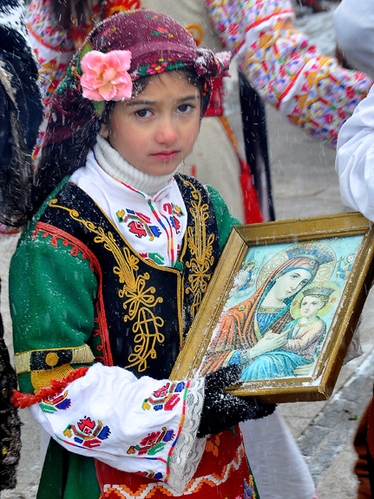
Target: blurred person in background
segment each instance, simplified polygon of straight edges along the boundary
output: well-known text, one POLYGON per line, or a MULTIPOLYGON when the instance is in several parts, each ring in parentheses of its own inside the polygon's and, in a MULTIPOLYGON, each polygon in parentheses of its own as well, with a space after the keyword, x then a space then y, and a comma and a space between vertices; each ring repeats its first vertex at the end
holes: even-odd
MULTIPOLYGON (((30 203, 32 179, 31 153, 35 143, 39 125, 42 118, 42 108, 36 63, 32 50, 27 41, 27 34, 24 19, 25 14, 21 0, 2 0, 0 7, 0 223, 6 224, 8 232, 13 232, 26 223, 26 211, 30 203)), ((10 362, 8 349, 4 339, 3 321, 0 314, 0 491, 16 487, 16 473, 21 451, 20 429, 21 423, 17 412, 10 400, 17 383, 15 372, 10 362)))
MULTIPOLYGON (((374 102, 373 90, 357 108, 353 116, 348 121, 339 134, 337 151, 336 168, 340 178, 340 186, 343 203, 354 210, 361 211, 369 220, 374 220, 374 210, 371 202, 374 191, 372 183, 374 163, 372 159, 373 151, 372 145, 374 126, 372 118, 374 102)), ((355 2, 351 0, 342 0, 334 13, 334 25, 337 42, 337 56, 345 67, 362 71, 374 78, 374 0, 355 2)), ((355 467, 355 472, 359 482, 357 499, 366 499, 374 497, 374 437, 369 429, 374 421, 373 404, 371 400, 360 421, 354 440, 354 445, 358 457, 355 467)))

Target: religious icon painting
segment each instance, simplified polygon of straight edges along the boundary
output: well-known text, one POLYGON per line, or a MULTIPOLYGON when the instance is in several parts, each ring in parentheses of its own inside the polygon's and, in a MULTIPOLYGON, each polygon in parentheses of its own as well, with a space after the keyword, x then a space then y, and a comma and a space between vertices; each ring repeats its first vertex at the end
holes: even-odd
POLYGON ((357 213, 238 226, 233 229, 198 313, 189 333, 184 347, 173 369, 171 379, 202 376, 235 362, 241 369, 241 380, 229 390, 239 396, 256 396, 268 402, 322 400, 328 398, 333 390, 373 279, 374 232, 371 222, 357 213))

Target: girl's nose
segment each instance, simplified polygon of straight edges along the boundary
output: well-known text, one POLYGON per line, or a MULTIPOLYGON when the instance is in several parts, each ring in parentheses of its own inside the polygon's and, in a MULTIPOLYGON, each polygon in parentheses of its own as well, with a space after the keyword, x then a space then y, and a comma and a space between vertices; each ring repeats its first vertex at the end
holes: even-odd
POLYGON ((177 126, 174 120, 169 118, 162 120, 156 133, 156 141, 161 144, 163 143, 169 145, 171 145, 177 140, 178 136, 177 126))

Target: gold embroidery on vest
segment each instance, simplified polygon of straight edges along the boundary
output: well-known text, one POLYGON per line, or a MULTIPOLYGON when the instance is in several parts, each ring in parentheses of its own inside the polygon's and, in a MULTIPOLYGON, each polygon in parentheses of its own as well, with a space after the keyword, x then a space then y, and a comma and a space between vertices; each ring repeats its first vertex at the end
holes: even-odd
POLYGON ((214 262, 213 249, 212 245, 216 236, 212 233, 207 239, 205 222, 209 217, 209 204, 203 203, 201 194, 192 183, 184 179, 181 180, 192 189, 192 197, 191 204, 189 211, 192 218, 192 224, 188 226, 186 235, 188 240, 187 243, 191 253, 191 260, 186 262, 186 267, 192 269, 188 279, 189 286, 185 288, 186 294, 193 293, 194 295, 193 303, 191 307, 191 316, 194 317, 205 293, 211 277, 210 269, 214 262))
POLYGON ((106 233, 101 227, 97 228, 92 222, 80 219, 77 211, 57 204, 58 200, 53 198, 48 205, 53 208, 59 208, 67 211, 72 219, 84 225, 87 229, 96 234, 94 242, 103 244, 105 249, 112 253, 118 265, 113 268, 113 272, 119 277, 119 282, 124 286, 118 293, 120 298, 124 299, 123 307, 126 312, 124 316, 124 321, 133 320, 134 346, 134 353, 130 354, 128 358, 129 365, 124 368, 128 368, 138 366, 138 372, 144 371, 147 367, 147 358, 155 359, 157 355, 155 348, 157 343, 163 343, 165 339, 163 334, 159 330, 164 324, 163 318, 154 316, 151 308, 162 302, 163 298, 154 296, 156 290, 153 286, 146 288, 146 281, 151 277, 147 272, 136 277, 134 272, 138 270, 139 258, 131 254, 129 249, 125 247, 121 250, 116 243, 111 232, 106 233))

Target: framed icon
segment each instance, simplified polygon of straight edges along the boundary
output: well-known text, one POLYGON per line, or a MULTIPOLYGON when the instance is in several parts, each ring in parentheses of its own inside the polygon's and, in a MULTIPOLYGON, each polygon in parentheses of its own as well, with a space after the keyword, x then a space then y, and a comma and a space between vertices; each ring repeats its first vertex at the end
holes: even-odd
POLYGON ((341 368, 374 276, 373 256, 374 252, 374 232, 371 222, 357 212, 321 217, 237 226, 232 231, 184 345, 171 374, 172 379, 201 376, 236 362, 241 368, 241 381, 229 390, 239 396, 255 396, 269 402, 280 402, 322 400, 330 396, 341 368))

